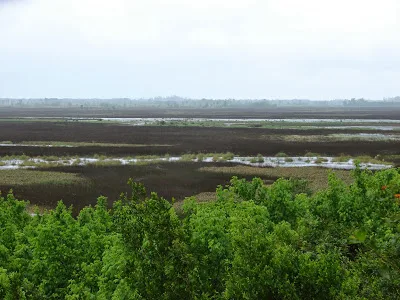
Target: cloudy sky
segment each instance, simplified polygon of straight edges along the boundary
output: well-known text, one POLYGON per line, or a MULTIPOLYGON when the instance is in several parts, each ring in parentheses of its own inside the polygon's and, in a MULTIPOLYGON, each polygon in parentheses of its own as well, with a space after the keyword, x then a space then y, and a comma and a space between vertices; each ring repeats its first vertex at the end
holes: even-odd
POLYGON ((360 97, 375 99, 400 95, 400 0, 394 0, 197 0, 0 0, 0 97, 147 97, 176 95, 200 98, 294 98, 327 99, 360 97))

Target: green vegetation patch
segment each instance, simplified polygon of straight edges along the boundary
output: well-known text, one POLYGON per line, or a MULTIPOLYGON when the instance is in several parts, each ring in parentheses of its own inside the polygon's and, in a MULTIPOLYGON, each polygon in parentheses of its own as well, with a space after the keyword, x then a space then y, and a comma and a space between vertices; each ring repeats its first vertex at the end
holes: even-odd
POLYGON ((43 185, 64 185, 83 184, 89 182, 85 178, 78 175, 80 174, 59 172, 33 170, 20 169, 16 170, 1 170, 0 175, 0 186, 13 186, 34 185, 38 184, 43 185))
POLYGON ((316 164, 319 164, 328 162, 329 161, 325 158, 318 157, 315 161, 316 164))
POLYGON ((400 140, 400 135, 373 135, 361 135, 357 133, 352 134, 332 134, 324 135, 320 134, 304 135, 306 134, 298 135, 278 135, 274 134, 270 135, 262 135, 259 139, 275 141, 298 142, 323 143, 330 142, 334 142, 355 141, 353 142, 362 141, 387 141, 400 140))
POLYGON ((333 157, 333 162, 346 162, 352 159, 355 161, 359 161, 360 163, 364 163, 383 164, 389 165, 393 164, 390 160, 390 158, 394 158, 395 157, 381 155, 377 155, 377 156, 373 158, 373 157, 367 155, 355 156, 351 156, 343 154, 339 156, 334 158, 333 157))
POLYGON ((281 151, 282 152, 278 152, 275 156, 276 157, 285 157, 289 156, 285 153, 281 151))
POLYGON ((290 167, 260 168, 248 166, 220 167, 213 167, 203 167, 199 169, 200 171, 227 174, 233 176, 257 176, 263 178, 293 178, 304 179, 308 181, 310 189, 314 192, 327 187, 328 183, 328 177, 330 173, 334 173, 342 180, 347 183, 352 183, 351 171, 345 170, 332 170, 324 168, 312 167, 304 167, 300 168, 296 167, 290 167))
POLYGON ((313 152, 306 152, 304 156, 307 157, 317 157, 321 156, 321 154, 313 152))
POLYGON ((116 143, 112 143, 90 142, 77 142, 57 141, 24 141, 20 143, 17 144, 32 145, 38 145, 60 147, 91 147, 89 146, 96 147, 168 147, 173 145, 165 144, 138 144, 116 143))
POLYGON ((0 195, 0 299, 226 299, 398 299, 400 276, 399 244, 400 240, 400 170, 392 169, 376 172, 357 170, 353 172, 354 179, 351 186, 340 180, 337 174, 329 174, 328 187, 313 194, 308 192, 303 180, 279 179, 267 186, 261 178, 254 178, 250 181, 233 177, 227 185, 218 187, 214 195, 203 195, 215 201, 196 201, 196 197, 188 197, 179 209, 155 193, 148 194, 143 184, 129 179, 129 192, 120 194, 119 200, 110 207, 105 197, 99 197, 96 205, 83 208, 77 216, 60 201, 55 209, 29 215, 26 202, 17 200, 12 194, 0 195))

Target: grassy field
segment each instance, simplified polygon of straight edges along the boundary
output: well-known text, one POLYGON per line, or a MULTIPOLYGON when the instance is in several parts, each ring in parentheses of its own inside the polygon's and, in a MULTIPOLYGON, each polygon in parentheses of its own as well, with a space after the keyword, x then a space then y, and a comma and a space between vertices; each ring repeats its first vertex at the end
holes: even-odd
MULTIPOLYGON (((199 199, 205 201, 213 193, 218 185, 226 185, 234 175, 251 180, 254 176, 261 177, 266 183, 273 183, 278 177, 291 177, 307 179, 310 183, 310 187, 313 191, 319 187, 326 186, 329 170, 321 168, 260 168, 236 165, 228 163, 211 163, 177 162, 173 163, 159 162, 132 166, 110 165, 97 165, 62 167, 54 167, 37 170, 0 170, 0 190, 4 193, 13 188, 19 198, 29 199, 31 203, 48 208, 52 207, 62 198, 67 205, 73 205, 75 213, 85 205, 94 204, 98 195, 105 195, 112 201, 117 200, 121 192, 128 192, 127 178, 132 178, 145 184, 149 191, 156 191, 162 196, 169 200, 173 197, 179 202, 189 196, 200 194, 199 199)), ((350 171, 334 170, 336 174, 347 182, 351 180, 350 171)))
POLYGON ((293 168, 288 167, 284 168, 276 167, 278 168, 258 168, 246 166, 222 167, 217 167, 204 167, 199 170, 203 172, 224 174, 229 176, 250 177, 273 178, 295 178, 307 180, 312 191, 316 191, 327 187, 328 179, 328 174, 331 172, 335 173, 337 177, 347 183, 351 183, 352 181, 351 172, 346 170, 331 170, 324 168, 315 167, 293 168))
POLYGON ((150 164, 128 165, 91 165, 83 166, 51 167, 34 170, 0 170, 0 190, 4 192, 13 189, 18 198, 30 200, 31 204, 36 204, 42 207, 54 207, 61 198, 68 205, 73 205, 75 214, 84 206, 96 203, 96 199, 100 195, 107 196, 111 202, 117 200, 122 192, 128 192, 129 188, 127 184, 128 179, 131 178, 144 184, 150 191, 155 191, 170 201, 173 197, 179 201, 189 196, 203 192, 213 192, 218 184, 227 184, 230 179, 230 175, 203 172, 198 169, 207 166, 230 166, 226 163, 211 163, 177 162, 173 163, 155 162, 150 164), (23 176, 20 181, 19 172, 23 176), (7 174, 7 178, 2 174, 7 174))
MULTIPOLYGON (((259 153, 265 156, 272 156, 281 151, 292 156, 303 155, 307 152, 312 152, 324 154, 328 156, 335 156, 342 153, 348 155, 369 155, 374 157, 379 154, 392 155, 399 154, 400 140, 335 140, 325 141, 323 137, 338 133, 335 129, 313 129, 306 132, 301 130, 293 129, 236 128, 141 126, 130 126, 82 123, 18 123, 9 122, 0 124, 0 140, 12 142, 16 144, 26 142, 34 144, 37 142, 76 145, 76 147, 63 147, 56 144, 52 147, 33 147, 10 145, 0 146, 0 156, 9 155, 50 156, 83 156, 96 155, 121 156, 144 155, 181 155, 189 153, 218 153, 231 152, 241 156, 251 155, 255 156, 259 153), (295 140, 291 139, 285 140, 285 136, 295 136, 295 140), (313 137, 310 141, 309 136, 313 137)), ((343 130, 341 134, 353 134, 355 130, 343 130)), ((366 133, 365 129, 355 133, 366 133)), ((379 130, 372 133, 381 133, 379 130)))
MULTIPOLYGON (((240 178, 249 178, 258 177, 262 178, 265 184, 272 184, 277 178, 288 178, 303 179, 307 180, 309 188, 313 193, 328 186, 328 176, 331 171, 340 179, 347 183, 352 183, 353 181, 351 171, 343 170, 331 170, 317 167, 297 168, 260 168, 245 166, 226 166, 220 167, 216 166, 199 168, 199 171, 208 174, 213 173, 228 177, 237 176, 240 178)), ((197 202, 204 202, 215 201, 216 197, 215 192, 202 192, 194 195, 197 202)), ((174 204, 175 209, 180 213, 183 202, 179 201, 174 204)))
MULTIPOLYGON (((257 163, 265 156, 277 156, 290 163, 291 156, 319 157, 323 163, 323 156, 333 156, 338 163, 355 157, 362 162, 400 164, 400 139, 395 131, 385 131, 359 127, 324 128, 328 126, 343 126, 344 122, 331 121, 317 122, 238 122, 233 124, 223 121, 178 121, 170 124, 166 121, 146 126, 130 126, 111 121, 99 121, 103 117, 114 117, 165 118, 172 117, 195 118, 281 118, 304 119, 311 118, 398 119, 398 112, 378 110, 348 110, 338 109, 330 111, 321 109, 313 111, 300 109, 254 110, 219 109, 215 110, 189 109, 173 110, 139 109, 109 112, 98 110, 63 110, 7 109, 0 111, 0 152, 0 160, 13 159, 23 160, 23 167, 34 167, 38 169, 0 170, 0 190, 4 192, 13 188, 19 197, 45 207, 53 207, 61 198, 76 211, 83 206, 96 203, 96 197, 101 194, 109 197, 111 201, 118 199, 120 193, 127 191, 126 181, 131 177, 144 183, 150 191, 154 191, 170 200, 174 196, 178 202, 188 196, 197 195, 201 201, 211 200, 217 184, 227 184, 232 176, 251 178, 257 175, 270 184, 279 177, 292 177, 308 179, 312 190, 326 186, 328 170, 321 168, 259 168, 224 162, 235 156, 252 157, 252 162, 257 163), (155 159, 152 161, 142 161, 127 166, 109 158, 122 158, 155 159), (183 161, 172 163, 162 162, 159 158, 166 158, 180 155, 183 161), (80 159, 85 157, 94 158, 99 160, 85 166, 79 166, 80 159), (211 155, 213 163, 192 162, 211 155), (79 121, 66 121, 64 118, 86 118, 79 121), (48 161, 35 163, 31 158, 39 158, 48 161), (65 164, 72 159, 76 161, 70 166, 65 164), (59 159, 65 162, 61 166, 59 159), (52 118, 40 119, 47 116, 52 118)), ((399 124, 368 122, 348 122, 347 126, 382 125, 392 125, 397 128, 399 124)), ((336 174, 347 182, 351 180, 350 172, 335 170, 336 174)))
POLYGON ((223 108, 172 108, 142 107, 138 106, 126 109, 88 108, 82 109, 73 107, 69 108, 43 107, 39 108, 29 107, 5 107, 0 110, 0 118, 9 119, 16 119, 24 117, 36 118, 40 117, 65 118, 63 117, 98 118, 110 117, 129 118, 165 118, 169 117, 194 118, 285 118, 307 119, 314 118, 339 119, 399 119, 400 112, 399 108, 393 107, 306 107, 302 106, 282 107, 276 107, 238 108, 233 107, 223 108))
MULTIPOLYGON (((170 146, 172 145, 164 144, 165 145, 159 144, 137 144, 115 143, 109 143, 87 142, 79 142, 59 141, 23 141, 21 142, 13 145, 34 145, 41 146, 64 147, 85 147, 89 146, 102 147, 164 147, 170 146)), ((6 141, 4 142, 0 142, 0 144, 14 144, 10 141, 6 141)))
POLYGON ((41 117, 33 118, 23 118, 0 118, 0 123, 54 123, 60 125, 70 123, 85 123, 101 125, 120 125, 139 126, 162 127, 196 127, 219 128, 251 128, 299 130, 309 132, 307 131, 318 129, 333 129, 339 132, 351 130, 355 132, 360 131, 372 132, 376 130, 396 132, 400 131, 400 125, 396 120, 382 119, 387 122, 376 122, 376 120, 348 119, 321 120, 307 121, 307 118, 303 119, 293 119, 289 118, 283 119, 270 119, 260 120, 248 118, 244 119, 239 118, 227 119, 222 118, 218 119, 198 118, 183 118, 175 119, 167 117, 165 118, 135 118, 131 119, 127 118, 64 118, 66 117, 54 118, 41 117))
POLYGON ((363 133, 347 134, 339 134, 317 135, 267 135, 260 137, 263 139, 273 141, 283 141, 298 142, 300 141, 325 143, 330 142, 353 141, 353 142, 364 141, 400 141, 400 134, 395 134, 391 133, 367 134, 363 133))
POLYGON ((69 173, 53 171, 49 171, 27 170, 22 169, 20 170, 1 170, 0 175, 0 186, 13 186, 17 187, 27 185, 40 185, 45 186, 49 185, 64 186, 80 184, 88 184, 87 180, 80 175, 75 173, 69 173))

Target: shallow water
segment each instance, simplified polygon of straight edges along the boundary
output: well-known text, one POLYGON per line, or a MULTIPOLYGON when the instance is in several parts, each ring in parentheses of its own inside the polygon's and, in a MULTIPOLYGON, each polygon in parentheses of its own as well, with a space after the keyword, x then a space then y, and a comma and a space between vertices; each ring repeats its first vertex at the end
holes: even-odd
POLYGON ((76 147, 78 146, 66 145, 61 145, 43 144, 26 144, 20 143, 22 144, 15 143, 17 144, 11 143, 0 143, 0 147, 9 147, 7 146, 14 147, 50 147, 66 147, 70 148, 72 147, 76 147))
POLYGON ((389 123, 400 124, 400 120, 376 119, 287 119, 289 118, 281 119, 273 119, 265 118, 267 119, 232 118, 100 118, 104 121, 127 122, 144 122, 177 121, 200 122, 208 121, 217 122, 281 122, 304 123, 331 123, 335 122, 348 123, 389 123))
MULTIPOLYGON (((321 167, 333 169, 343 169, 348 170, 355 169, 355 165, 353 159, 343 162, 335 162, 333 157, 263 157, 262 159, 257 157, 243 157, 237 156, 232 159, 223 161, 221 162, 228 162, 235 163, 257 167, 321 167)), ((33 163, 42 164, 48 164, 50 165, 55 163, 59 165, 66 166, 77 165, 82 166, 99 163, 110 164, 118 162, 122 165, 159 161, 170 162, 182 161, 181 157, 175 156, 177 157, 143 158, 109 158, 101 160, 96 158, 91 158, 85 157, 54 161, 46 161, 45 159, 37 158, 31 158, 27 160, 29 164, 25 166, 23 160, 0 160, 1 163, 0 170, 24 168, 34 168, 37 166, 29 165, 33 163)), ((391 165, 367 163, 361 163, 360 168, 367 168, 371 170, 379 170, 393 167, 391 165)), ((213 157, 206 157, 201 161, 207 163, 214 162, 213 157)), ((198 158, 191 160, 194 162, 198 162, 198 158)))
POLYGON ((349 140, 355 139, 356 140, 360 140, 381 141, 395 141, 400 140, 400 135, 392 134, 371 133, 357 133, 355 134, 333 134, 326 136, 329 138, 338 139, 338 140, 342 139, 349 140))
POLYGON ((345 126, 315 126, 312 128, 321 129, 360 129, 376 130, 389 131, 400 130, 400 127, 398 126, 381 126, 363 125, 359 126, 355 125, 349 126, 344 125, 345 126))
POLYGON ((135 126, 151 125, 158 122, 190 122, 194 123, 209 122, 219 122, 226 126, 244 125, 254 123, 261 122, 286 125, 288 123, 299 123, 298 126, 302 127, 302 123, 306 124, 319 123, 321 124, 317 126, 311 126, 308 128, 338 129, 359 129, 378 130, 387 131, 400 130, 400 120, 376 119, 366 120, 368 119, 261 119, 229 118, 225 119, 217 118, 103 118, 100 120, 127 124, 135 126), (376 125, 345 125, 350 123, 369 124, 378 124, 376 125), (340 123, 344 125, 333 125, 335 126, 324 125, 324 123, 340 123), (385 125, 389 124, 393 126, 385 125), (383 123, 384 125, 379 125, 383 123))
POLYGON ((80 120, 97 121, 97 120, 118 122, 127 123, 141 122, 174 121, 202 122, 206 121, 221 122, 281 122, 304 123, 324 123, 322 122, 330 123, 334 122, 349 123, 373 123, 400 124, 400 120, 382 119, 342 119, 336 118, 332 119, 322 118, 302 118, 304 119, 296 118, 112 118, 114 117, 106 118, 75 117, 25 117, 22 119, 53 119, 74 120, 80 120))

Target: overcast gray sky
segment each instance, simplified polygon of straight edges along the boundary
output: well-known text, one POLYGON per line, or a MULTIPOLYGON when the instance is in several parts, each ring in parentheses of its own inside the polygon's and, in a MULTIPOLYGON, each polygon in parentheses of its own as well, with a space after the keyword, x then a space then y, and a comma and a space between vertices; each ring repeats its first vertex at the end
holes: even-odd
POLYGON ((400 0, 256 0, 108 0, 0 0, 0 97, 147 97, 176 95, 200 98, 296 98, 325 99, 361 97, 376 99, 400 95, 400 0))

